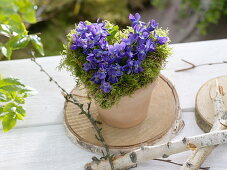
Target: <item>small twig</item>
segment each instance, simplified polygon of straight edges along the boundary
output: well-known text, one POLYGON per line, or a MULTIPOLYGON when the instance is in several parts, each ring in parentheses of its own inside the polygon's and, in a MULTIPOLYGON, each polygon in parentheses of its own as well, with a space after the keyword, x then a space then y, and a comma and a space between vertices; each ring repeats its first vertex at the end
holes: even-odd
POLYGON ((74 95, 70 94, 61 86, 60 86, 58 82, 51 77, 49 73, 45 71, 43 67, 37 62, 35 58, 31 58, 31 62, 32 60, 36 65, 40 67, 40 71, 45 73, 49 78, 49 81, 54 82, 57 86, 57 87, 61 89, 64 97, 66 101, 71 103, 74 104, 80 108, 81 112, 80 114, 84 114, 89 120, 91 124, 92 124, 95 129, 97 133, 98 134, 94 136, 96 137, 98 141, 100 141, 105 149, 106 153, 105 155, 103 152, 103 156, 102 158, 108 159, 111 169, 112 170, 114 170, 114 168, 112 160, 113 155, 110 154, 109 146, 107 145, 101 132, 102 129, 98 127, 98 124, 102 123, 98 121, 93 117, 91 112, 90 111, 91 102, 90 101, 87 105, 86 111, 84 108, 84 104, 80 103, 75 97, 74 95))
POLYGON ((175 70, 175 72, 180 72, 189 70, 193 69, 197 67, 208 65, 212 65, 223 64, 227 64, 227 61, 218 62, 208 63, 200 64, 196 65, 190 62, 183 59, 181 59, 182 61, 190 65, 190 67, 188 67, 181 69, 175 70))
POLYGON ((36 65, 40 67, 40 71, 45 73, 49 78, 49 81, 53 81, 57 86, 57 87, 61 89, 63 93, 64 92, 66 94, 68 94, 66 90, 59 85, 57 81, 56 81, 50 76, 48 72, 45 71, 41 65, 37 62, 35 58, 31 58, 31 62, 32 60, 36 65))
MULTIPOLYGON (((163 162, 170 163, 176 165, 183 166, 183 164, 181 163, 173 162, 172 160, 158 159, 154 159, 154 160, 163 162)), ((211 168, 209 167, 201 167, 198 169, 208 170, 211 168)))

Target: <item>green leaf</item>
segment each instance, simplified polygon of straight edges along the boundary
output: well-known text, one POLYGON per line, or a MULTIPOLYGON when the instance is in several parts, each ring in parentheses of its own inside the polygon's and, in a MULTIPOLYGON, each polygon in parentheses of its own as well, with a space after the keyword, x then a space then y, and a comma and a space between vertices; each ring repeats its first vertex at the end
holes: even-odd
POLYGON ((21 18, 18 14, 14 14, 9 16, 9 21, 8 19, 7 24, 12 26, 12 30, 18 34, 27 35, 27 33, 28 33, 24 24, 21 18))
POLYGON ((23 116, 22 115, 18 113, 17 115, 16 113, 16 118, 20 120, 24 120, 23 116))
POLYGON ((18 113, 22 115, 24 117, 26 117, 26 113, 25 109, 21 106, 17 106, 16 110, 17 112, 18 113))
POLYGON ((11 37, 10 36, 12 33, 12 27, 9 25, 4 24, 0 24, 0 34, 1 34, 7 37, 11 37))
POLYGON ((26 86, 14 85, 7 85, 9 86, 4 86, 0 88, 1 89, 11 92, 14 91, 18 91, 22 93, 31 91, 31 89, 26 86))
POLYGON ((11 103, 8 103, 4 106, 3 111, 4 112, 15 112, 17 108, 17 105, 15 103, 9 102, 11 103), (14 108, 15 106, 15 110, 14 108))
POLYGON ((11 100, 12 98, 11 94, 8 92, 4 90, 0 89, 0 93, 2 97, 2 101, 1 99, 0 102, 7 102, 11 100))
POLYGON ((31 0, 16 0, 15 2, 19 8, 19 11, 22 16, 22 17, 25 21, 31 23, 35 23, 36 21, 36 17, 35 19, 36 14, 35 13, 35 9, 33 4, 31 0))
POLYGON ((5 115, 2 121, 3 131, 6 132, 13 128, 16 124, 16 118, 14 118, 14 115, 10 114, 6 114, 8 115, 5 115))
POLYGON ((12 52, 12 48, 8 46, 2 46, 0 50, 1 50, 2 54, 10 60, 11 58, 12 52))
POLYGON ((11 33, 11 26, 10 25, 2 24, 1 25, 1 29, 6 32, 9 33, 11 33))
POLYGON ((44 55, 43 44, 41 42, 41 38, 36 35, 29 35, 34 48, 42 55, 44 55))
POLYGON ((0 81, 0 88, 6 86, 12 85, 16 85, 25 86, 25 85, 21 83, 19 79, 11 77, 6 78, 2 79, 0 81))
POLYGON ((14 101, 20 104, 25 104, 25 99, 21 97, 17 96, 18 97, 15 97, 14 101))
POLYGON ((14 13, 17 13, 18 9, 19 8, 15 5, 15 1, 13 0, 1 0, 0 6, 1 10, 2 13, 7 16, 8 15, 10 15, 14 13))
POLYGON ((19 81, 19 79, 15 78, 5 78, 1 80, 0 81, 0 91, 3 90, 3 91, 7 91, 11 93, 11 98, 15 98, 15 102, 16 100, 17 102, 22 104, 23 102, 24 104, 24 99, 19 99, 22 98, 26 98, 28 96, 37 94, 37 91, 34 89, 28 86, 26 86, 19 81), (19 97, 21 98, 13 96, 14 93, 12 92, 17 92, 23 96, 19 97))
POLYGON ((21 10, 22 18, 27 22, 32 23, 36 23, 37 22, 36 18, 36 14, 34 9, 30 8, 31 9, 25 9, 27 10, 21 9, 19 10, 21 10))
POLYGON ((18 35, 14 37, 13 37, 9 40, 7 44, 11 47, 12 47, 13 50, 24 48, 27 46, 30 40, 29 36, 25 35, 26 36, 22 35, 18 35))
POLYGON ((6 102, 8 99, 6 94, 0 91, 0 102, 6 102))
POLYGON ((17 92, 13 91, 15 92, 11 92, 11 96, 14 100, 17 96, 17 92))

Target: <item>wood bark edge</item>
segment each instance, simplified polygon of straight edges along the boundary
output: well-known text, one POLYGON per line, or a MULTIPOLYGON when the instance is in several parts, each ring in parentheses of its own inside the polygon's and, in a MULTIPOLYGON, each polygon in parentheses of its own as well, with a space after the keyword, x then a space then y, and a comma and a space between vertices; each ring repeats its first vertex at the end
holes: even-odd
MULTIPOLYGON (((142 143, 137 144, 133 146, 128 146, 120 147, 110 146, 111 153, 124 153, 129 152, 136 149, 140 148, 142 146, 151 145, 155 143, 164 142, 166 142, 173 138, 184 126, 184 122, 181 118, 181 111, 178 94, 177 94, 176 90, 173 85, 165 76, 161 75, 160 76, 160 77, 170 88, 173 94, 176 105, 176 111, 175 109, 176 115, 176 119, 173 123, 171 127, 163 136, 159 137, 154 141, 150 142, 149 140, 142 143)), ((66 130, 66 133, 67 135, 74 144, 78 144, 81 147, 87 150, 97 154, 101 154, 103 149, 104 148, 100 145, 97 145, 90 143, 79 136, 75 133, 68 123, 66 114, 64 114, 64 126, 66 130)), ((64 111, 68 103, 66 102, 65 101, 64 109, 64 111)))

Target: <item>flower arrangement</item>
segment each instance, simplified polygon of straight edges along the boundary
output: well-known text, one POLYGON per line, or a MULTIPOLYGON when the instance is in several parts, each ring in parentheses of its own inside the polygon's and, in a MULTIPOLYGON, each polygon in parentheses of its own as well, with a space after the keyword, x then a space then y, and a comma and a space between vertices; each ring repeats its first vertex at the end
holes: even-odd
POLYGON ((117 102, 122 96, 131 95, 135 91, 145 86, 153 81, 159 74, 167 57, 171 54, 171 49, 168 45, 170 41, 168 37, 168 31, 158 28, 158 24, 154 19, 147 23, 140 21, 140 16, 137 12, 135 15, 130 14, 129 18, 131 25, 121 31, 118 26, 113 24, 106 20, 101 22, 99 18, 95 24, 87 21, 79 23, 68 35, 69 44, 64 46, 63 58, 59 67, 65 67, 84 84, 87 89, 90 96, 103 108, 109 108, 117 102))

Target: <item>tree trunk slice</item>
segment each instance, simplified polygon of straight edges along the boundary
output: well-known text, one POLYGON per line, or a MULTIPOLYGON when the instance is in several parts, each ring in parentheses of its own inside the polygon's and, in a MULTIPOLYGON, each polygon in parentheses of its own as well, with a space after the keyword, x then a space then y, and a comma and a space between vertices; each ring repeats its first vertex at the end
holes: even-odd
MULTIPOLYGON (((110 127, 100 120, 97 110, 96 105, 92 101, 91 107, 91 111, 94 117, 103 123, 100 126, 106 142, 110 147, 110 148, 113 153, 130 151, 139 147, 143 145, 151 145, 158 142, 160 143, 169 141, 172 138, 183 128, 184 124, 181 118, 181 114, 178 97, 175 89, 171 83, 163 76, 159 76, 157 84, 151 96, 150 109, 146 118, 143 122, 136 126, 131 128, 123 129, 110 127)), ((66 102, 65 105, 65 110, 64 114, 65 118, 65 123, 66 131, 71 140, 75 143, 77 143, 86 149, 96 153, 101 153, 101 150, 103 150, 101 143, 95 138, 95 131, 92 126, 88 119, 84 115, 80 115, 80 109, 76 106, 70 103, 66 102)), ((85 89, 73 88, 72 93, 78 96, 78 100, 82 103, 88 103, 89 100, 87 98, 85 89)))
MULTIPOLYGON (((223 87, 225 91, 225 93, 227 93, 227 76, 221 76, 216 78, 215 78, 208 81, 204 84, 202 86, 199 90, 196 97, 196 104, 195 108, 196 112, 195 113, 196 121, 199 127, 205 132, 209 132, 213 125, 214 119, 214 108, 213 103, 211 98, 213 98, 215 94, 216 90, 216 80, 218 81, 219 85, 223 87)), ((227 94, 223 97, 224 101, 227 101, 227 94)), ((227 108, 227 102, 225 104, 225 108, 227 108)))

